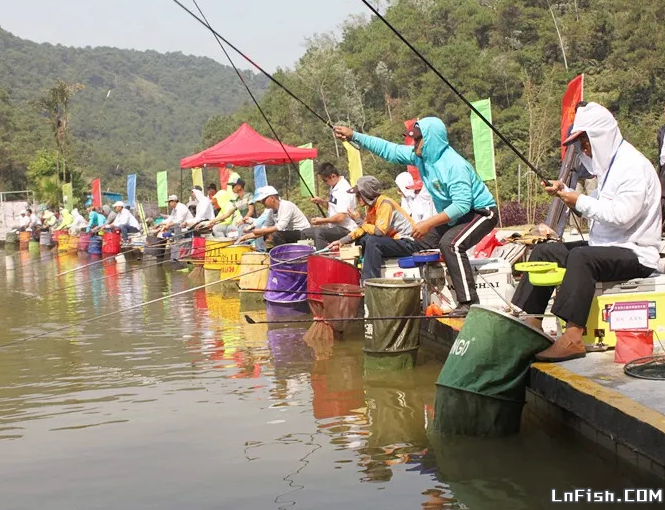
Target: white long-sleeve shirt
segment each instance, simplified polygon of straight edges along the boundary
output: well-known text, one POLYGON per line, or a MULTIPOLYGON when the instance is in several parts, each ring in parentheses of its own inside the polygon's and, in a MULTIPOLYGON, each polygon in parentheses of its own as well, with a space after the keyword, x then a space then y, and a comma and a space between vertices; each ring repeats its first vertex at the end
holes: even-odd
POLYGON ((585 131, 590 139, 592 158, 588 170, 598 177, 599 186, 590 196, 580 195, 575 208, 584 216, 592 220, 589 235, 589 246, 613 246, 627 248, 634 252, 643 266, 655 269, 658 265, 660 237, 662 225, 660 200, 661 188, 657 173, 650 161, 628 142, 623 139, 612 115, 600 105, 591 102, 585 107, 578 109, 572 131, 585 131))
POLYGON ((123 208, 117 215, 115 219, 112 224, 115 227, 120 227, 123 225, 127 225, 135 228, 140 230, 139 224, 135 217, 131 214, 129 210, 123 208))
POLYGON ((178 225, 184 222, 192 220, 193 216, 186 205, 180 202, 178 202, 175 207, 171 211, 171 213, 166 220, 166 223, 171 224, 176 224, 178 225))
POLYGON ((665 143, 664 143, 659 156, 659 162, 661 167, 665 166, 665 143))

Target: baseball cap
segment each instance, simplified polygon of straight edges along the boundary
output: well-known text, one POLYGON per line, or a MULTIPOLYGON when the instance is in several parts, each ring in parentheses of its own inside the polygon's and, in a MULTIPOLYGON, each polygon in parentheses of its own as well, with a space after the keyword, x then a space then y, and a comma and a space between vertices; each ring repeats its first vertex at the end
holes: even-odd
POLYGON ((121 201, 116 201, 113 205, 113 207, 125 207, 125 204, 121 201))
POLYGON ((167 201, 177 201, 179 200, 177 195, 169 195, 167 201))
POLYGON ((259 188, 256 190, 254 200, 257 202, 261 202, 270 196, 278 195, 277 190, 272 186, 265 186, 259 188))
POLYGON ((417 122, 416 122, 410 130, 408 130, 404 131, 403 135, 404 137, 408 137, 416 139, 422 138, 422 133, 420 128, 417 122))

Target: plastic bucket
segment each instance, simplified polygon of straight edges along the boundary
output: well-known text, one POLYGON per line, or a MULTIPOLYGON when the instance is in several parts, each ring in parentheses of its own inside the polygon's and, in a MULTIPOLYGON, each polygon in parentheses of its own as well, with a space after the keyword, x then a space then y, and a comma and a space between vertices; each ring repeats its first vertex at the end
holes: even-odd
POLYGON ((16 233, 14 232, 8 232, 6 233, 5 242, 7 244, 14 244, 18 241, 18 237, 16 233))
POLYGON ((442 433, 478 436, 496 436, 519 432, 522 408, 524 404, 528 371, 535 354, 549 347, 553 343, 551 338, 514 317, 487 307, 473 305, 470 310, 438 378, 435 403, 435 429, 442 433))
MULTIPOLYGON (((325 284, 320 286, 321 291, 336 295, 323 295, 323 317, 331 319, 357 318, 358 314, 363 297, 363 290, 359 285, 343 284, 325 284)), ((340 332, 344 332, 352 322, 340 321, 334 321, 329 324, 333 329, 340 332)))
POLYGON ((270 267, 267 286, 264 295, 266 301, 278 303, 293 303, 306 301, 307 297, 308 260, 307 256, 313 252, 314 248, 310 246, 297 244, 285 244, 272 249, 270 253, 270 267))
POLYGON ((241 292, 252 292, 243 289, 257 289, 261 291, 265 290, 267 284, 268 278, 269 255, 267 253, 255 252, 248 252, 241 255, 240 268, 240 279, 239 284, 241 292))
POLYGON ((18 235, 19 241, 19 242, 26 243, 30 241, 31 236, 31 232, 25 231, 21 231, 23 232, 19 232, 19 237, 18 235))
POLYGON ((253 248, 246 246, 231 246, 232 243, 225 246, 214 247, 214 241, 211 243, 209 238, 206 244, 206 254, 204 268, 219 271, 221 279, 239 279, 241 272, 241 263, 242 255, 253 251, 253 248))
POLYGON ((68 246, 68 251, 72 251, 73 252, 78 250, 79 238, 79 236, 71 236, 69 237, 68 246))
MULTIPOLYGON (((360 273, 356 267, 351 264, 330 256, 318 255, 310 255, 308 258, 308 269, 307 292, 320 292, 323 284, 348 284, 358 286, 360 279, 360 273)), ((323 296, 315 294, 308 294, 307 298, 313 314, 319 316, 323 316, 324 301, 323 296)))
MULTIPOLYGON (((370 370, 374 369, 391 370, 411 369, 415 364, 419 342, 419 333, 420 321, 418 317, 408 319, 389 319, 377 321, 365 321, 364 345, 365 359, 365 368, 370 370)), ((365 280, 365 317, 390 316, 418 316, 422 315, 420 299, 422 285, 420 280, 384 279, 376 278, 365 280)))
POLYGON ((82 251, 87 252, 92 235, 88 233, 82 233, 79 237, 77 248, 78 251, 82 251))
POLYGON ((167 239, 163 239, 155 236, 147 236, 145 243, 144 250, 144 255, 154 256, 160 258, 164 256, 166 249, 167 243, 167 239))
POLYGON ((192 239, 180 239, 172 242, 170 250, 170 260, 178 260, 190 257, 192 252, 192 239))
POLYGON ((53 244, 53 239, 51 233, 47 231, 42 231, 39 238, 39 242, 41 246, 52 246, 53 244))
POLYGON ((58 251, 61 252, 67 252, 69 248, 69 235, 65 233, 60 233, 58 236, 57 240, 58 244, 58 251))
POLYGON ((222 267, 223 249, 233 244, 233 240, 228 238, 220 239, 209 238, 205 239, 204 260, 204 268, 212 270, 221 270, 222 267))
POLYGON ((106 232, 103 237, 102 246, 102 253, 108 255, 116 255, 120 252, 121 240, 121 234, 114 232, 106 232))
POLYGON ((92 235, 89 240, 88 249, 89 254, 98 255, 102 254, 103 237, 98 235, 92 235))
POLYGON ((206 239, 202 237, 193 237, 192 240, 192 247, 191 258, 197 260, 205 260, 206 239))

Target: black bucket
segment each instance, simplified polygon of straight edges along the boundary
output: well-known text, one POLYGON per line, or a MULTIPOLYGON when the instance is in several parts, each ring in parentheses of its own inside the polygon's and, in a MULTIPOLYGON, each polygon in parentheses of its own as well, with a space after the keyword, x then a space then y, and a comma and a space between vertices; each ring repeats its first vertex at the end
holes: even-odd
POLYGON ((145 255, 153 256, 159 258, 163 258, 166 250, 167 243, 167 239, 160 238, 155 236, 148 236, 145 243, 144 252, 145 255))

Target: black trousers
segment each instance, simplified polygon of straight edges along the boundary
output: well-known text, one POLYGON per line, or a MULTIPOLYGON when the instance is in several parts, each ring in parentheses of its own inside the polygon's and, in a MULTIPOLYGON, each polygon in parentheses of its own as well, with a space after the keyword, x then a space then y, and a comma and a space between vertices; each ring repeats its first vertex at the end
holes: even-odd
POLYGON ((408 257, 418 250, 415 240, 393 239, 389 237, 364 234, 359 240, 363 250, 363 265, 361 278, 364 281, 370 278, 379 278, 381 274, 381 267, 383 259, 395 257, 408 257))
POLYGON ((322 249, 332 242, 340 239, 349 234, 349 230, 346 229, 337 225, 335 225, 328 227, 314 227, 302 230, 302 239, 313 239, 315 243, 315 247, 317 251, 322 249))
POLYGON ((472 211, 461 218, 455 226, 441 225, 431 231, 418 244, 424 249, 440 249, 444 259, 456 293, 458 303, 474 301, 478 300, 475 288, 475 280, 466 251, 474 246, 485 236, 492 231, 498 222, 497 208, 492 208, 472 211))
POLYGON ((295 243, 302 239, 302 231, 275 231, 272 235, 273 246, 277 246, 290 243, 295 243))
MULTIPOLYGON (((568 243, 546 243, 537 245, 530 256, 530 261, 542 261, 557 262, 559 266, 567 269, 564 279, 559 288, 552 310, 555 315, 580 327, 586 326, 594 295, 596 282, 608 282, 647 277, 656 270, 640 264, 634 252, 630 249, 616 247, 588 246, 586 240, 568 243)), ((555 287, 537 287, 532 285, 525 273, 518 286, 511 302, 529 314, 544 314, 555 287)))

